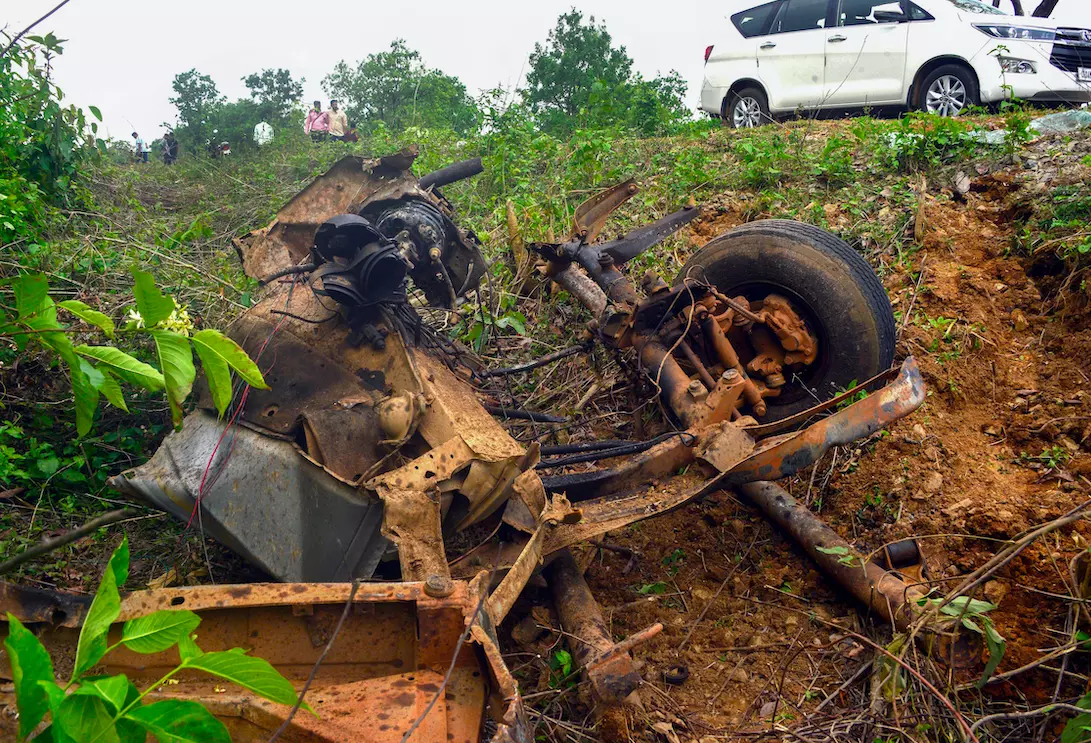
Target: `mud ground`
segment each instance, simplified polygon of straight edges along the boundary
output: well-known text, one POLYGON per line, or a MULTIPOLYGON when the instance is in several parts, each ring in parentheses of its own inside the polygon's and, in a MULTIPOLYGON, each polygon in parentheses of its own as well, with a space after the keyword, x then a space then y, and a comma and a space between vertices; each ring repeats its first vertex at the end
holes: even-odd
MULTIPOLYGON (((899 319, 898 359, 913 354, 921 364, 930 392, 921 410, 864 443, 834 451, 785 486, 864 552, 910 536, 921 540, 930 581, 940 591, 988 559, 1009 541, 1091 499, 1091 331, 1087 287, 1071 286, 1049 250, 1028 257, 1015 252, 1016 238, 1050 188, 1086 180, 1091 170, 1079 160, 1089 146, 1045 139, 1030 145, 1033 159, 989 172, 974 171, 969 194, 944 184, 923 187, 912 223, 915 251, 911 256, 873 255, 899 319)), ((636 551, 637 560, 615 550, 588 548, 582 554, 590 583, 617 638, 662 621, 665 631, 635 652, 645 677, 640 709, 604 720, 594 730, 576 689, 567 690, 551 675, 524 670, 525 691, 539 701, 537 723, 556 740, 716 740, 797 739, 786 731, 804 721, 837 723, 868 703, 870 650, 838 627, 888 643, 892 635, 820 575, 805 555, 747 505, 725 492, 698 504, 606 536, 607 543, 636 551), (690 674, 682 684, 666 683, 666 675, 681 664, 690 674)), ((1008 644, 999 674, 1034 662, 1068 640, 1068 562, 1091 542, 1086 523, 1034 543, 975 595, 1000 606, 990 615, 1008 644)), ((1085 692, 1088 661, 1073 654, 1066 662, 1066 683, 1057 685, 1059 660, 985 688, 978 708, 1009 702, 1034 706, 1085 692)), ((686 239, 694 249, 732 226, 762 215, 734 194, 709 205, 686 239)), ((886 707, 880 716, 889 719, 842 740, 932 739, 926 712, 886 707)), ((513 668, 541 665, 560 647, 556 634, 549 634, 508 660, 513 668)), ((831 203, 823 208, 835 231, 852 217, 831 203)), ((980 668, 948 677, 948 686, 974 680, 980 668)), ((1059 724, 1039 730, 1043 740, 1056 739, 1059 724)), ((539 607, 541 625, 552 618, 539 607)))

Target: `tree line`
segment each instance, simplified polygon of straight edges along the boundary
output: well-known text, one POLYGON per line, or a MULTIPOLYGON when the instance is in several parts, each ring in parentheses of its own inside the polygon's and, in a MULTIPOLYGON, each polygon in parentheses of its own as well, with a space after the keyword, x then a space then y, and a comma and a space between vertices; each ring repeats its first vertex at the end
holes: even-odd
MULTIPOLYGON (((530 119, 540 130, 563 136, 576 128, 621 127, 648 136, 666 133, 672 126, 691 117, 684 100, 687 84, 676 71, 647 80, 633 70, 633 61, 623 46, 616 46, 605 24, 574 9, 561 15, 545 42, 536 44, 530 56, 526 85, 502 105, 506 115, 530 119)), ((410 127, 443 128, 469 135, 485 127, 504 91, 489 91, 474 99, 460 79, 425 64, 419 52, 408 47, 404 39, 395 39, 388 50, 372 54, 353 64, 343 60, 320 82, 328 98, 339 100, 353 126, 368 134, 381 127, 396 132, 410 127)), ((242 78, 250 96, 229 102, 211 77, 192 69, 174 76, 171 102, 179 111, 174 131, 184 149, 196 152, 223 139, 236 148, 251 145, 254 126, 263 120, 277 129, 301 130, 303 112, 309 102, 302 101, 304 79, 295 80, 287 69, 266 69, 242 78)))

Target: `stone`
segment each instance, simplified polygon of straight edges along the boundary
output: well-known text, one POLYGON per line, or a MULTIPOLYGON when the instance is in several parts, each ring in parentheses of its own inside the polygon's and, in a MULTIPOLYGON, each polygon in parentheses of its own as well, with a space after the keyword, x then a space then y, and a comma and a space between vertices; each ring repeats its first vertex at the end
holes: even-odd
POLYGON ((928 493, 938 493, 942 489, 943 483, 943 477, 937 472, 930 472, 925 475, 922 484, 923 489, 928 493))
POLYGON ((729 674, 728 679, 733 682, 742 683, 749 681, 749 675, 747 671, 741 667, 735 667, 729 674))
POLYGON ((1009 592, 1008 586, 1003 582, 996 580, 991 580, 985 583, 984 590, 985 596, 988 601, 999 606, 1009 592))
POLYGON ((1019 309, 1014 309, 1011 314, 1011 318, 1014 329, 1018 332, 1026 331, 1029 327, 1029 323, 1024 313, 1019 309))
POLYGON ((769 717, 773 715, 776 710, 777 706, 775 702, 768 702, 763 704, 759 712, 759 716, 763 718, 769 717))

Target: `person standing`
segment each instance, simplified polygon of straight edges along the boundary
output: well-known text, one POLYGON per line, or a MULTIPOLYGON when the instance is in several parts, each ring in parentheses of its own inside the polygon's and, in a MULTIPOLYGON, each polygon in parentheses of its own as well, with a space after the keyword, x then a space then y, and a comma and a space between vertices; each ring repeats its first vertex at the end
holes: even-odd
POLYGON ((162 152, 163 160, 166 165, 171 165, 177 160, 178 152, 178 143, 173 132, 168 131, 164 136, 162 144, 162 152))
POLYGON ((138 162, 148 163, 149 157, 149 150, 144 140, 135 131, 131 133, 135 141, 136 158, 138 162))
POLYGON ((313 142, 318 142, 325 141, 328 135, 329 125, 329 120, 328 113, 321 110, 321 101, 314 101, 312 110, 308 112, 307 118, 305 124, 305 133, 309 133, 313 142))
POLYGON ((346 141, 345 137, 348 126, 348 122, 347 117, 344 111, 339 109, 339 101, 335 99, 330 101, 330 110, 328 113, 328 125, 330 137, 340 141, 346 141))
POLYGON ((254 143, 260 147, 265 145, 272 141, 274 135, 274 131, 272 127, 269 123, 262 121, 257 124, 254 129, 253 135, 254 143))

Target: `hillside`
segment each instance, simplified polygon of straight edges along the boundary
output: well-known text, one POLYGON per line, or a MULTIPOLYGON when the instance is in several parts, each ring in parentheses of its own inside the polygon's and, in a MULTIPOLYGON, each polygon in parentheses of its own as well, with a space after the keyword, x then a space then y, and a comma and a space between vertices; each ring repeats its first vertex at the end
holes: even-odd
MULTIPOLYGON (((634 176, 642 188, 607 227, 620 233, 695 199, 702 216, 629 269, 637 277, 650 267, 670 280, 694 249, 736 225, 772 216, 810 222, 838 234, 869 260, 883 280, 899 323, 897 357, 916 356, 929 386, 928 402, 913 416, 853 447, 836 449, 785 486, 864 552, 912 535, 921 541, 932 581, 942 592, 1038 527, 1060 518, 1091 497, 1091 293, 1086 280, 1091 243, 1091 132, 1035 137, 1026 127, 1032 114, 1014 109, 1005 115, 949 120, 912 116, 897 120, 799 121, 741 133, 699 124, 674 137, 638 139, 608 131, 578 131, 567 141, 517 127, 466 140, 449 133, 415 129, 344 145, 282 140, 252 155, 221 160, 186 158, 173 167, 107 164, 81 175, 84 205, 57 213, 46 241, 9 246, 1 264, 6 276, 20 268, 44 271, 57 297, 76 298, 116 318, 127 311, 133 267, 149 270, 200 326, 224 327, 251 303, 257 286, 242 273, 232 239, 267 223, 283 202, 347 151, 378 156, 412 143, 420 146, 419 174, 476 154, 484 157, 486 173, 445 191, 495 262, 480 307, 469 305, 445 330, 476 347, 485 364, 508 365, 575 343, 588 317, 533 280, 515 288, 508 203, 527 242, 567 233, 573 207, 597 189, 634 176), (978 130, 1002 131, 1006 144, 983 144, 978 130), (501 322, 481 321, 481 306, 501 322)), ((1091 545, 1091 529, 1082 521, 1033 541, 974 594, 999 606, 989 614, 1008 646, 993 682, 977 693, 974 674, 952 674, 910 651, 905 662, 931 679, 932 690, 910 676, 892 705, 867 673, 880 656, 863 638, 886 647, 891 633, 859 612, 786 538, 728 492, 608 536, 607 543, 638 554, 586 547, 587 576, 617 637, 662 621, 666 631, 636 651, 646 683, 642 711, 594 727, 578 695, 551 681, 557 632, 525 647, 510 639, 508 660, 530 702, 539 734, 550 740, 947 740, 956 734, 958 712, 969 721, 1082 698, 1091 668, 1080 648, 1088 626, 1068 565, 1091 545), (686 664, 690 679, 678 687, 663 683, 664 671, 686 664)), ((77 440, 65 377, 48 359, 5 347, 0 354, 5 423, 0 424, 1 547, 8 554, 83 522, 118 501, 105 480, 151 455, 171 425, 165 401, 149 394, 129 401, 130 414, 103 408, 91 435, 77 440)), ((523 408, 560 412, 580 422, 562 431, 516 427, 516 437, 551 443, 648 437, 665 425, 658 410, 633 397, 626 371, 608 354, 577 356, 522 377, 506 394, 523 408)), ((134 552, 130 587, 254 580, 261 577, 229 551, 146 508, 146 514, 122 524, 134 552)), ((92 590, 117 537, 114 528, 20 567, 17 581, 74 590, 92 590)), ((977 731, 981 740, 1053 740, 1067 717, 1056 714, 992 721, 977 731)), ((512 627, 532 611, 532 592, 507 621, 512 627)))

